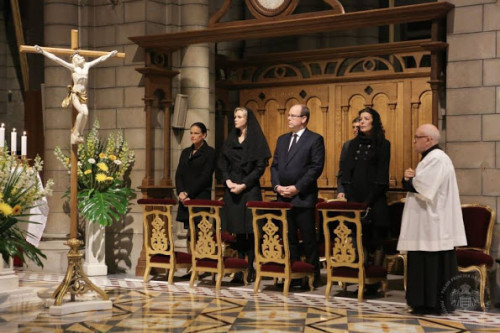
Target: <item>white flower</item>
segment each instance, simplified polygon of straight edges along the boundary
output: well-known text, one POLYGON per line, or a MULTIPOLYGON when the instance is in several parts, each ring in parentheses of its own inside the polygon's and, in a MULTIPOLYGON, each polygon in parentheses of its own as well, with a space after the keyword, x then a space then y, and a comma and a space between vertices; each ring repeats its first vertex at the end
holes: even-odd
POLYGON ((77 164, 80 168, 82 165, 82 164, 79 160, 77 164))
POLYGON ((89 158, 88 161, 90 164, 95 164, 96 162, 97 161, 93 158, 89 158))
POLYGON ((112 161, 117 165, 121 165, 123 163, 121 161, 117 159, 117 160, 112 161))

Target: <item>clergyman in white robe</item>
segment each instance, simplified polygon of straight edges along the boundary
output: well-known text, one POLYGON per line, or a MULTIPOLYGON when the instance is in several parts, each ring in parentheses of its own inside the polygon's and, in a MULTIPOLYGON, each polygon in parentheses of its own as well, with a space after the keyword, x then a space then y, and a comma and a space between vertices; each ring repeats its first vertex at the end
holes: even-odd
POLYGON ((422 154, 422 159, 415 170, 408 169, 403 180, 403 185, 408 191, 402 219, 401 231, 397 249, 408 254, 406 299, 408 304, 416 314, 438 314, 452 310, 446 300, 446 295, 443 291, 446 285, 457 273, 457 263, 454 247, 467 245, 455 171, 451 159, 438 147, 439 137, 439 131, 433 125, 428 124, 416 130, 424 135, 415 135, 415 149, 422 154))

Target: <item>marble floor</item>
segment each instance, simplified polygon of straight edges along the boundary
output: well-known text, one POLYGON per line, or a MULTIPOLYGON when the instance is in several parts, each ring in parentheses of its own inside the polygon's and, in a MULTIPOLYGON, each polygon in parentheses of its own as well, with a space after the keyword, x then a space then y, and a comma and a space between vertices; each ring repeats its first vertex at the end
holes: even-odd
MULTIPOLYGON (((279 288, 274 286, 271 280, 266 280, 259 293, 253 294, 253 285, 241 286, 231 284, 226 277, 220 291, 216 292, 210 277, 204 278, 195 288, 189 288, 189 280, 177 277, 174 285, 168 285, 161 276, 145 284, 140 277, 122 275, 92 278, 93 282, 105 290, 114 304, 111 310, 83 312, 61 316, 52 316, 44 305, 24 306, 0 313, 0 332, 270 332, 479 332, 500 332, 500 315, 495 309, 485 312, 463 310, 441 316, 416 316, 409 313, 404 301, 404 294, 400 277, 392 276, 387 293, 368 298, 364 302, 358 303, 354 286, 345 293, 337 289, 333 291, 329 301, 324 298, 324 285, 313 292, 293 288, 288 297, 283 296, 279 288)), ((33 288, 46 304, 50 303, 51 294, 64 276, 57 274, 48 274, 18 271, 21 286, 33 288)), ((76 301, 96 299, 95 295, 89 293, 76 301)))

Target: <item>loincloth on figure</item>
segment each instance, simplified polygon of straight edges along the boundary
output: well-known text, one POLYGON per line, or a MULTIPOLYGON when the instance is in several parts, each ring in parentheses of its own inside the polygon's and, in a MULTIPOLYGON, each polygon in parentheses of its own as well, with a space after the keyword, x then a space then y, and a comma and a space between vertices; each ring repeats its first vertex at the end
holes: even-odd
POLYGON ((62 100, 61 106, 64 108, 68 108, 71 103, 72 103, 71 99, 73 94, 76 95, 81 104, 86 104, 87 100, 87 95, 86 91, 82 92, 75 91, 74 92, 72 84, 66 87, 68 87, 68 93, 66 97, 62 100))

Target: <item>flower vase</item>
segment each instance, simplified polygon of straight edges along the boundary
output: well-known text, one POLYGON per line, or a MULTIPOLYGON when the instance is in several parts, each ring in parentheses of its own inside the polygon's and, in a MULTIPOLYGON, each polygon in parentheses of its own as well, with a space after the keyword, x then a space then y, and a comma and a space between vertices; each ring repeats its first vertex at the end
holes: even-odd
POLYGON ((107 266, 105 263, 105 227, 98 223, 94 222, 85 221, 85 229, 86 227, 85 236, 85 257, 83 265, 83 269, 87 276, 100 276, 107 275, 107 266))

